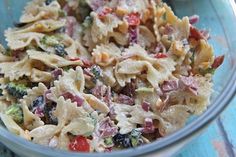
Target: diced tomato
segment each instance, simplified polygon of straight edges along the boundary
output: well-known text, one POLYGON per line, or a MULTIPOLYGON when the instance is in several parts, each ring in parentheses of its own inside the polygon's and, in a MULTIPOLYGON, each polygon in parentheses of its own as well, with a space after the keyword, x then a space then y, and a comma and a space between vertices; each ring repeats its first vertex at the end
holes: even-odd
POLYGON ((165 58, 169 57, 165 54, 163 53, 159 53, 154 56, 154 57, 159 59, 161 58, 165 58))
POLYGON ((90 150, 90 146, 86 138, 82 136, 78 136, 76 137, 70 142, 68 148, 69 146, 69 150, 79 152, 89 152, 90 150))
POLYGON ((130 27, 131 26, 136 26, 140 25, 140 14, 138 13, 132 13, 128 14, 125 18, 127 21, 130 27))
POLYGON ((104 7, 102 11, 98 13, 99 18, 102 19, 108 14, 112 13, 113 9, 108 7, 105 7, 105 9, 104 7))
POLYGON ((224 59, 224 55, 216 57, 212 65, 212 68, 216 69, 223 63, 224 59))

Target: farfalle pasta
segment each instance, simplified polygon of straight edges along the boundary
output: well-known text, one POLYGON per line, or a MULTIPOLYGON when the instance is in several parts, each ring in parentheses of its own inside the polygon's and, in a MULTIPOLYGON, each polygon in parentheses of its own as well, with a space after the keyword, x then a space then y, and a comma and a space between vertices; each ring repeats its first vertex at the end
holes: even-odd
POLYGON ((9 131, 29 141, 52 148, 80 152, 104 152, 128 148, 132 148, 149 143, 175 132, 183 127, 191 115, 198 115, 204 112, 210 103, 213 84, 212 77, 215 71, 223 62, 224 56, 215 57, 212 46, 208 42, 209 35, 196 28, 188 17, 178 18, 167 4, 159 0, 145 0, 141 1, 133 0, 112 0, 108 1, 88 0, 84 1, 80 0, 33 0, 26 5, 18 23, 15 28, 10 28, 5 31, 7 47, 0 46, 0 119, 9 131))

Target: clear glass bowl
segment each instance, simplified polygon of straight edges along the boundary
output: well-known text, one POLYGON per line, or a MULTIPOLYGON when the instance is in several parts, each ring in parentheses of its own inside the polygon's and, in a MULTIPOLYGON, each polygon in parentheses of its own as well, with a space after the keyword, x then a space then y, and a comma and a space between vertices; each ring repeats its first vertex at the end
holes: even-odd
MULTIPOLYGON (((67 152, 59 150, 55 150, 26 141, 10 133, 4 128, 0 126, 0 141, 12 150, 23 157, 77 157, 81 155, 89 157, 96 157, 100 156, 105 157, 112 156, 112 157, 145 155, 152 156, 169 156, 174 154, 193 138, 197 135, 215 119, 229 103, 236 91, 236 23, 236 6, 234 0, 170 0, 167 2, 171 5, 178 16, 187 16, 195 14, 200 15, 201 19, 197 27, 210 29, 211 34, 211 38, 210 42, 213 46, 215 50, 215 54, 218 55, 225 54, 226 58, 224 64, 218 69, 214 78, 214 92, 212 98, 211 104, 205 113, 198 117, 193 118, 184 128, 175 133, 150 144, 147 144, 134 149, 130 149, 109 153, 98 153, 82 154, 67 152)), ((27 0, 0 0, 0 13, 1 17, 0 30, 0 42, 5 44, 3 33, 5 29, 13 25, 13 23, 18 21, 19 16, 27 0)))

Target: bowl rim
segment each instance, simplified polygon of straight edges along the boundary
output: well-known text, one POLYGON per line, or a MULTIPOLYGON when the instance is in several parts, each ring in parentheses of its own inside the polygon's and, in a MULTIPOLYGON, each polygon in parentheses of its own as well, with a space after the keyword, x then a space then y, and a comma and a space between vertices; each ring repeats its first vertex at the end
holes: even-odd
MULTIPOLYGON (((47 156, 54 155, 52 156, 63 157, 68 156, 72 157, 76 157, 80 155, 86 157, 96 157, 100 156, 105 157, 122 156, 132 156, 143 155, 156 152, 165 149, 183 141, 191 137, 196 134, 204 128, 216 118, 224 109, 229 103, 234 96, 236 92, 236 64, 234 64, 232 69, 232 73, 229 78, 230 81, 224 87, 221 94, 209 105, 208 109, 195 120, 181 129, 172 134, 162 138, 149 144, 146 144, 142 146, 135 148, 117 151, 110 153, 79 153, 69 152, 61 150, 55 150, 51 148, 33 143, 11 133, 4 128, 0 126, 0 141, 17 145, 24 150, 28 150, 47 156)), ((231 47, 228 51, 232 51, 231 47)))

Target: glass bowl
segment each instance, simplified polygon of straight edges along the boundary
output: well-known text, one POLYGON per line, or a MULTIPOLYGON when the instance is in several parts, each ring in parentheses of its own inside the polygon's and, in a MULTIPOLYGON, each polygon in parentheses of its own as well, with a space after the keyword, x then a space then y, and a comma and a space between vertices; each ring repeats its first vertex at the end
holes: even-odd
MULTIPOLYGON (((213 45, 216 55, 220 55, 225 54, 225 62, 217 71, 214 77, 214 92, 212 96, 211 104, 207 110, 200 116, 192 118, 184 128, 166 137, 160 139, 150 144, 147 144, 134 149, 129 149, 108 153, 92 153, 88 154, 78 153, 73 153, 59 150, 55 150, 42 146, 34 144, 12 134, 2 127, 0 127, 0 141, 13 151, 23 157, 76 157, 80 156, 89 157, 96 157, 100 156, 105 157, 135 156, 142 155, 159 157, 157 156, 170 156, 177 152, 186 144, 199 134, 220 114, 230 101, 234 95, 236 90, 236 28, 236 5, 234 0, 169 0, 168 2, 172 7, 178 16, 189 16, 197 13, 201 18, 198 27, 210 29, 211 34, 211 38, 209 42, 213 45)), ((14 22, 17 22, 23 8, 28 0, 0 0, 0 13, 1 17, 0 30, 0 42, 6 44, 3 34, 4 30, 13 25, 14 22)))

